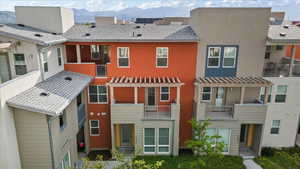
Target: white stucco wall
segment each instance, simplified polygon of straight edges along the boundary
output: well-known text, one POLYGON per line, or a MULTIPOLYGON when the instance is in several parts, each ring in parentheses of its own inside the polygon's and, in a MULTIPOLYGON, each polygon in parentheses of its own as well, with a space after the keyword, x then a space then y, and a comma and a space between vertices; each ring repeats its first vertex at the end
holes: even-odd
POLYGON ((21 165, 20 160, 17 140, 16 136, 16 132, 14 120, 14 116, 11 108, 7 106, 6 101, 7 100, 24 91, 32 87, 37 83, 41 81, 40 71, 34 71, 32 72, 14 79, 0 85, 0 142, 0 169, 21 169, 21 165))
POLYGON ((262 146, 283 147, 287 147, 294 146, 298 127, 299 114, 300 110, 299 98, 300 92, 300 79, 296 77, 288 77, 282 78, 276 77, 266 78, 266 79, 270 80, 273 84, 271 101, 268 105, 267 115, 264 127, 264 130, 262 142, 262 146), (288 85, 287 92, 286 103, 275 103, 275 98, 277 85, 288 85), (280 129, 279 134, 270 134, 271 129, 273 120, 281 120, 280 125, 280 129))

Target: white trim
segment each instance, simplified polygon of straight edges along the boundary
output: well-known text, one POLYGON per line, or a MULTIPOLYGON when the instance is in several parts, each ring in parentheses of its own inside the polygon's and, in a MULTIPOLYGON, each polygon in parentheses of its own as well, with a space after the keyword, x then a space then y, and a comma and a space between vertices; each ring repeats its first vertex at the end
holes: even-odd
POLYGON ((13 58, 13 65, 15 72, 14 72, 16 76, 23 76, 21 75, 17 75, 16 68, 16 66, 25 66, 26 68, 26 73, 25 74, 29 73, 28 72, 27 62, 26 59, 27 61, 25 54, 23 53, 14 53, 12 54, 13 58), (16 64, 15 54, 16 55, 23 55, 24 57, 24 64, 16 64))
POLYGON ((281 120, 272 120, 272 122, 270 130, 270 134, 273 135, 279 135, 280 133, 281 120), (272 133, 272 128, 274 128, 278 129, 278 133, 272 133), (278 126, 274 126, 274 121, 279 121, 279 125, 278 126))
POLYGON ((100 136, 100 121, 98 120, 89 120, 89 126, 90 136, 100 136), (98 130, 98 134, 92 134, 92 130, 93 128, 97 128, 98 130), (92 125, 92 121, 97 121, 97 125, 98 123, 97 127, 92 127, 91 123, 92 125))
POLYGON ((213 46, 209 47, 208 46, 207 57, 207 68, 219 68, 220 66, 222 51, 222 47, 216 47, 218 46, 212 47, 213 46), (218 57, 212 56, 210 56, 210 49, 212 48, 218 48, 220 50, 219 55, 218 57), (218 60, 218 66, 209 66, 209 59, 212 58, 218 58, 219 62, 218 60))
POLYGON ((156 128, 150 127, 145 127, 143 130, 143 153, 146 154, 156 154, 156 149, 157 151, 156 144, 156 140, 157 142, 156 137, 156 128), (145 145, 145 129, 147 128, 154 129, 154 145, 145 145), (145 152, 145 147, 154 147, 154 152, 145 152))
POLYGON ((170 138, 171 136, 170 132, 171 134, 170 129, 171 128, 164 127, 160 127, 162 128, 157 128, 158 132, 157 139, 157 154, 170 154, 171 150, 170 152, 171 144, 170 146, 171 140, 170 138), (167 145, 159 145, 159 135, 160 137, 159 132, 160 134, 159 129, 168 129, 168 134, 169 136, 168 137, 169 141, 168 139, 169 144, 167 145), (166 152, 159 152, 159 148, 162 147, 168 147, 168 150, 170 151, 166 152))
POLYGON ((168 92, 166 93, 167 92, 162 92, 162 88, 165 86, 161 86, 163 87, 160 87, 160 102, 169 102, 170 98, 170 87, 166 87, 164 88, 168 88, 168 92), (166 100, 162 100, 162 94, 168 94, 168 99, 166 100))
POLYGON ((226 46, 222 49, 224 50, 223 53, 223 62, 222 67, 225 68, 235 68, 236 64, 237 51, 237 47, 230 46, 226 46), (232 56, 226 56, 225 53, 226 48, 235 48, 235 56, 234 57, 232 56), (226 58, 233 58, 234 60, 233 66, 224 66, 224 63, 226 58))
POLYGON ((156 47, 156 68, 168 68, 168 67, 169 63, 168 65, 169 61, 169 48, 167 47, 156 47), (167 65, 165 66, 158 66, 158 58, 166 58, 167 60, 167 65), (159 48, 163 49, 167 49, 167 53, 166 56, 168 57, 163 57, 159 55, 158 54, 158 49, 161 49, 159 48))
MULTIPOLYGON (((88 88, 88 103, 91 104, 108 104, 109 100, 108 99, 108 89, 107 85, 89 85, 88 88), (90 96, 89 87, 91 86, 96 86, 97 90, 97 94, 96 93, 97 96, 100 95, 98 92, 100 92, 98 90, 98 86, 105 86, 106 88, 106 100, 108 101, 104 102, 99 102, 98 98, 99 100, 98 96, 97 98, 97 102, 91 102, 90 100, 90 96)), ((102 95, 104 95, 104 94, 100 94, 102 95)))
POLYGON ((276 91, 274 99, 274 103, 279 104, 285 104, 287 101, 287 95, 288 89, 288 85, 282 84, 276 86, 276 91), (277 95, 285 95, 285 101, 283 102, 276 102, 276 99, 277 95), (285 86, 286 87, 286 91, 287 92, 283 93, 278 92, 278 87, 280 86, 285 86))
POLYGON ((129 47, 117 47, 117 67, 120 68, 130 68, 130 52, 129 47), (123 58, 127 58, 128 60, 128 66, 120 66, 119 63, 119 57, 120 59, 119 50, 121 48, 127 48, 128 53, 127 51, 127 57, 123 57, 123 58))

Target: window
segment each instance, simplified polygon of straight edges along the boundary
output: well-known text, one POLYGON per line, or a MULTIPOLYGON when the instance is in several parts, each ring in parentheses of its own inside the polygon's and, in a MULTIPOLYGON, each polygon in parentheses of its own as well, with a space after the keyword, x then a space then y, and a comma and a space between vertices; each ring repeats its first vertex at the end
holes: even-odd
POLYGON ((117 50, 118 60, 118 66, 121 67, 129 67, 129 48, 127 47, 119 47, 117 48, 118 52, 117 50))
POLYGON ((94 60, 99 60, 100 58, 100 50, 98 45, 91 45, 91 59, 94 60))
POLYGON ((106 75, 106 65, 101 65, 103 64, 99 65, 96 65, 96 76, 99 77, 105 77, 106 75))
POLYGON ((235 66, 236 60, 237 48, 235 47, 224 47, 224 51, 223 66, 225 68, 234 68, 235 66))
POLYGON ((14 54, 14 62, 16 75, 23 75, 27 73, 26 63, 25 62, 25 58, 24 54, 14 54))
POLYGON ((283 45, 276 45, 276 50, 283 50, 283 45))
POLYGON ((93 136, 99 136, 100 134, 99 124, 99 120, 90 120, 90 135, 93 136))
POLYGON ((80 93, 77 97, 76 101, 77 99, 77 107, 79 107, 82 103, 82 94, 80 93))
POLYGON ((60 116, 59 114, 59 125, 61 130, 62 130, 66 127, 67 123, 67 116, 66 118, 67 114, 65 110, 64 110, 60 116))
POLYGON ((71 167, 70 152, 69 152, 64 156, 63 160, 59 163, 58 169, 67 169, 71 168, 71 167))
POLYGON ((108 102, 107 97, 107 87, 103 85, 101 86, 91 85, 93 86, 89 86, 89 102, 92 103, 100 103, 104 104, 108 102))
POLYGON ((157 133, 159 133, 158 142, 158 153, 169 153, 170 151, 170 143, 169 132, 169 128, 159 128, 159 132, 157 133))
POLYGON ((57 53, 58 61, 58 65, 61 66, 62 64, 62 59, 61 48, 57 48, 57 53))
MULTIPOLYGON (((260 101, 262 101, 263 103, 264 99, 265 91, 265 87, 262 87, 260 91, 260 101)), ((272 91, 272 87, 270 87, 268 93, 268 101, 266 101, 270 103, 271 101, 271 99, 272 95, 271 97, 272 91)))
POLYGON ((221 47, 209 47, 208 50, 208 64, 207 64, 208 66, 206 67, 213 68, 218 68, 220 65, 221 49, 221 47))
POLYGON ((271 134, 279 134, 280 122, 280 120, 274 120, 272 121, 271 134))
POLYGON ((287 85, 278 85, 277 88, 277 92, 275 98, 275 102, 278 103, 284 103, 286 101, 287 85))
POLYGON ((211 88, 209 87, 203 87, 202 90, 202 101, 210 101, 211 93, 211 88))
POLYGON ((145 128, 144 131, 144 153, 155 153, 156 146, 155 139, 155 128, 145 128))
POLYGON ((48 72, 48 56, 46 51, 45 51, 43 52, 42 53, 42 60, 44 72, 48 72))
POLYGON ((167 67, 168 65, 168 48, 166 47, 157 47, 156 50, 156 66, 159 67, 167 67))
POLYGON ((168 87, 161 87, 160 90, 160 101, 169 101, 170 93, 170 88, 168 87))
POLYGON ((207 128, 206 133, 206 135, 211 136, 220 136, 220 138, 211 140, 211 143, 213 144, 213 148, 218 142, 223 142, 224 146, 223 153, 227 153, 229 152, 230 138, 231 133, 231 129, 227 128, 207 128))

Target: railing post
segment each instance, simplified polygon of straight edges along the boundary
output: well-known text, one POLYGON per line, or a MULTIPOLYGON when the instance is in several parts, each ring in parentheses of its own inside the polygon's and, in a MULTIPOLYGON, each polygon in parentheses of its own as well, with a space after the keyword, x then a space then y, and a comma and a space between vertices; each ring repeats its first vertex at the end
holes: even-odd
POLYGON ((137 104, 138 102, 138 88, 136 87, 134 87, 134 103, 137 104))
POLYGON ((240 98, 241 96, 240 100, 240 104, 243 104, 244 102, 245 88, 246 87, 242 87, 241 89, 241 93, 240 98))
POLYGON ((81 63, 81 59, 80 46, 79 44, 76 44, 76 53, 77 59, 77 63, 81 63))

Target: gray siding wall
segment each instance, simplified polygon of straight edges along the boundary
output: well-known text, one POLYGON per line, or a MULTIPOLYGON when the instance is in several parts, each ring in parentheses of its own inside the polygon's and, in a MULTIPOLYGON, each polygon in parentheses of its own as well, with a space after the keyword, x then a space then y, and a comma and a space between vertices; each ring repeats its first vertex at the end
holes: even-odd
POLYGON ((234 107, 234 119, 241 121, 241 123, 256 124, 263 124, 265 121, 267 109, 267 105, 255 104, 236 104, 234 107))
POLYGON ((51 155, 49 137, 47 121, 46 115, 41 114, 39 113, 31 112, 19 109, 15 109, 15 123, 20 154, 21 159, 22 169, 52 169, 51 159, 51 155))

